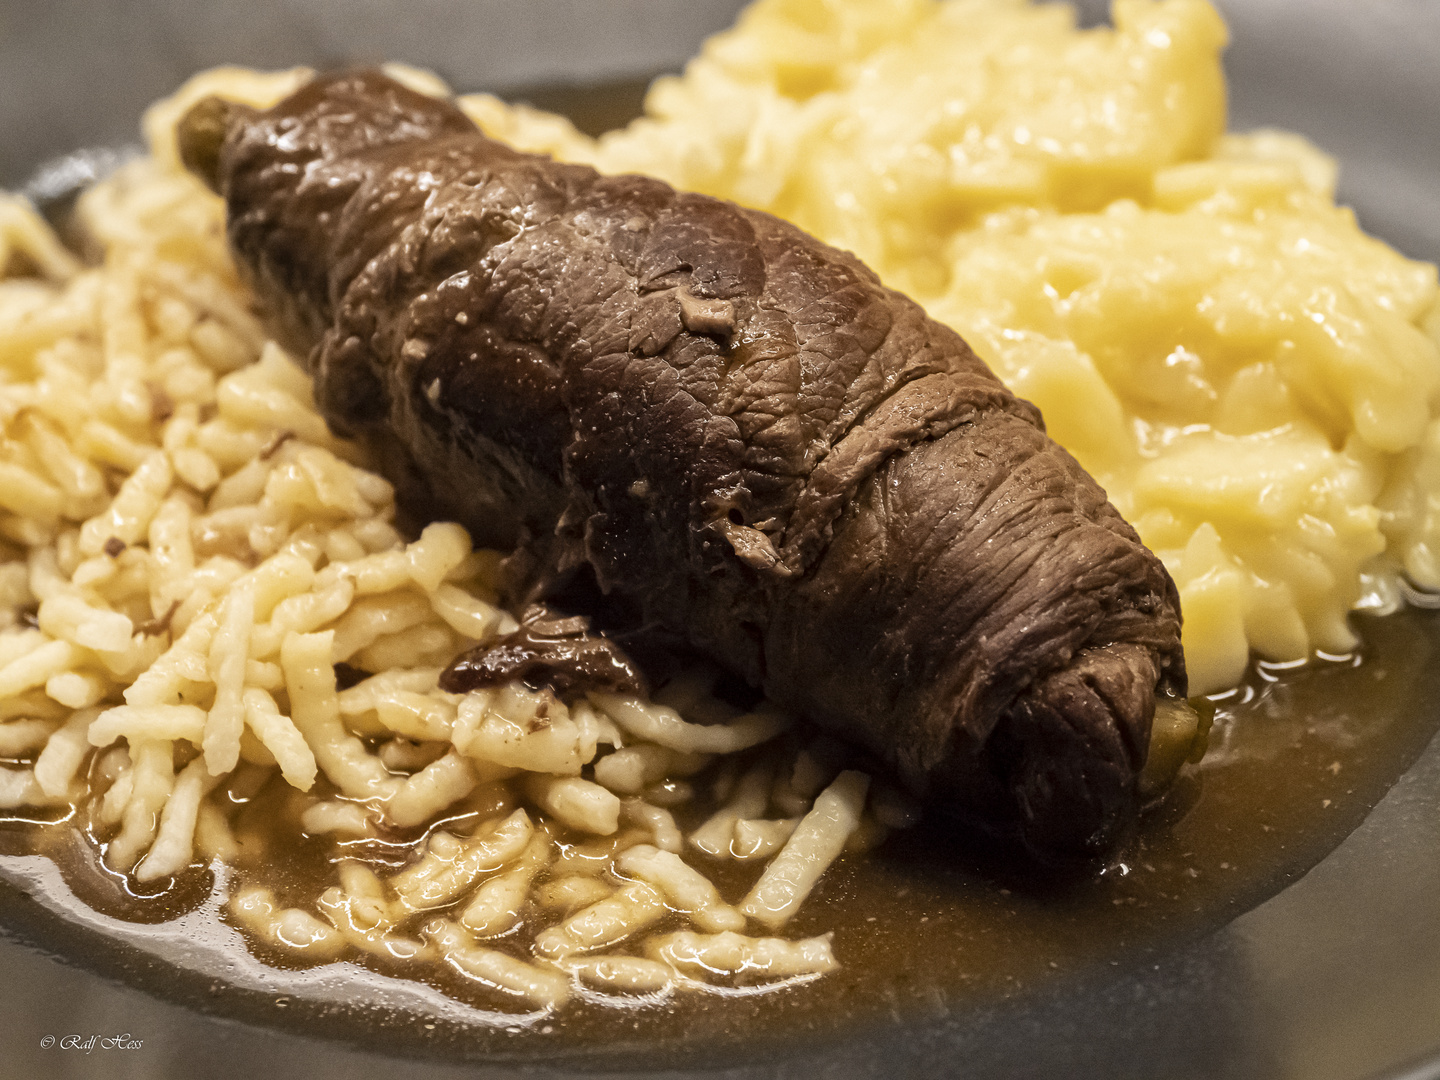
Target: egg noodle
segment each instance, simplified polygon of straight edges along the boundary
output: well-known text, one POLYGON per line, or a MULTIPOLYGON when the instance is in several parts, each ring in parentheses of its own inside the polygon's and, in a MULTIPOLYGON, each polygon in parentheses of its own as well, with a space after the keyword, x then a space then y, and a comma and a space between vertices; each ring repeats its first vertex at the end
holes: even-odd
MULTIPOLYGON (((223 205, 178 165, 173 124, 192 103, 213 92, 263 108, 309 77, 219 68, 196 77, 145 116, 150 152, 83 194, 76 215, 91 257, 82 263, 23 199, 0 195, 0 604, 0 807, 73 809, 110 867, 143 886, 220 858, 234 868, 227 916, 266 952, 309 964, 362 956, 402 973, 439 963, 517 1010, 551 1010, 579 987, 626 999, 811 978, 836 967, 829 937, 784 937, 782 932, 830 864, 916 819, 914 806, 765 704, 748 713, 715 695, 718 672, 697 667, 644 700, 599 692, 559 697, 516 683, 457 696, 438 689, 439 672, 462 652, 516 630, 516 614, 499 606, 500 553, 475 551, 460 526, 439 522, 408 538, 396 529, 393 489, 315 412, 308 380, 257 323, 224 245, 223 205), (284 872, 292 845, 304 842, 329 877, 308 892, 284 872), (727 900, 713 870, 726 863, 756 867, 727 900)), ((960 332, 1016 391, 1041 405, 1052 433, 1097 476, 1180 584, 1193 691, 1219 692, 1240 678, 1251 652, 1281 661, 1354 648, 1347 612, 1395 607, 1405 582, 1440 589, 1437 273, 1364 236, 1333 200, 1334 164, 1295 135, 1224 135, 1223 24, 1204 0, 1115 0, 1114 29, 1076 30, 1069 8, 1010 0, 759 0, 678 76, 654 84, 642 120, 594 141, 560 118, 477 94, 458 101, 485 130, 522 148, 661 178, 778 213, 858 255, 960 332)), ((448 93, 433 75, 391 67, 417 90, 448 93)))

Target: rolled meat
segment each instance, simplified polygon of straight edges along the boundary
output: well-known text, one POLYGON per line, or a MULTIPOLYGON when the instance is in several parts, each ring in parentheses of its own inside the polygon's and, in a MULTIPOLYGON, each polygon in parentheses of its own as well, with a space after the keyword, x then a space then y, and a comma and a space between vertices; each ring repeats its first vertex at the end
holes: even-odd
POLYGON ((531 550, 541 580, 586 565, 600 584, 790 709, 881 757, 929 805, 1018 831, 1033 849, 1066 855, 1105 851, 1133 815, 1157 697, 1185 696, 1178 593, 1166 572, 1079 464, 1046 436, 1038 410, 1009 393, 960 338, 857 261, 774 217, 638 176, 610 176, 513 150, 483 136, 453 104, 417 94, 373 71, 320 77, 265 113, 208 99, 181 122, 181 156, 227 201, 229 243, 278 337, 307 363, 320 407, 337 433, 368 440, 400 483, 424 486, 431 513, 463 522, 479 543, 531 550))

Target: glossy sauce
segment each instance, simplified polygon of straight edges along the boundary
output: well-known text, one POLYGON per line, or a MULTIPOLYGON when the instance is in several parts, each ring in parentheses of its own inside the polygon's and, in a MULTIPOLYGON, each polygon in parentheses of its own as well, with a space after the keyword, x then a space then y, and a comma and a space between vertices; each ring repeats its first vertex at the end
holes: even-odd
MULTIPOLYGON (((929 826, 892 836, 880 849, 836 863, 785 933, 790 937, 833 931, 840 972, 760 995, 679 993, 659 1004, 608 1004, 577 996, 557 1016, 487 1027, 368 1008, 364 1001, 319 1004, 272 994, 224 991, 222 972, 199 1007, 415 1054, 622 1059, 643 1049, 646 1063, 740 1060, 795 1039, 847 1034, 906 1018, 991 1004, 1107 963, 1126 966, 1155 957, 1230 921, 1300 876, 1347 836, 1422 750, 1440 723, 1440 675, 1431 661, 1440 638, 1436 616, 1408 611, 1390 618, 1358 620, 1366 643, 1355 657, 1317 661, 1291 670, 1256 669, 1242 689, 1220 701, 1210 751, 1143 820, 1134 838, 1104 871, 1056 879, 929 826)), ((211 892, 212 875, 200 870, 145 898, 100 865, 90 844, 69 821, 43 827, 17 817, 0 828, 0 854, 45 850, 81 902, 126 921, 160 922, 197 907, 211 892)), ((160 994, 192 1001, 197 976, 149 963, 88 933, 69 937, 61 920, 38 918, 6 887, 0 901, 0 921, 81 963, 124 976, 160 994)), ((298 835, 298 808, 278 783, 236 814, 241 840, 268 834, 264 854, 242 855, 240 863, 283 859, 290 901, 307 905, 334 879, 327 844, 303 840, 277 852, 275 836, 298 835)), ((449 995, 487 1011, 507 1007, 495 995, 435 965, 421 976, 449 995)), ((728 900, 741 896, 759 869, 720 862, 714 868, 728 900)), ((282 965, 291 958, 266 954, 261 959, 282 965)), ((358 962, 383 973, 384 965, 366 958, 358 962)), ((372 846, 369 856, 385 859, 384 845, 372 846)))

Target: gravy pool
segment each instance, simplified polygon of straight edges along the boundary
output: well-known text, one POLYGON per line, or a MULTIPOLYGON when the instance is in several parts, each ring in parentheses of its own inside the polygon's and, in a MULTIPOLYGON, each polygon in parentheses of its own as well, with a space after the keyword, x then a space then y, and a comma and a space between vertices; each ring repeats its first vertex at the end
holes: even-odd
MULTIPOLYGON (((1122 968, 1157 957, 1218 928, 1299 878, 1351 832, 1420 753, 1440 725, 1440 669, 1432 663, 1440 638, 1435 615, 1411 610, 1385 619, 1357 618, 1364 644, 1353 657, 1280 670, 1257 667, 1240 689, 1219 702, 1209 752, 1143 820, 1134 838, 1103 872, 1056 880, 924 825, 832 867, 792 929, 802 934, 833 928, 840 971, 810 982, 756 995, 679 993, 662 1004, 621 1007, 576 997, 555 1017, 479 1026, 353 1000, 322 1003, 285 992, 290 973, 275 969, 272 994, 230 988, 222 970, 206 976, 179 970, 38 911, 12 885, 0 890, 0 922, 55 953, 196 1008, 419 1056, 543 1059, 576 1057, 619 1065, 639 1054, 646 1065, 740 1062, 783 1049, 796 1038, 837 1038, 943 1009, 955 1013, 984 1007, 1112 964, 1122 968)), ((43 826, 17 815, 0 823, 0 858, 43 849, 57 864, 78 901, 123 921, 156 923, 200 907, 215 884, 209 871, 184 876, 152 897, 137 896, 97 863, 91 846, 69 822, 43 826)), ((485 1010, 497 1001, 456 975, 433 984, 447 995, 485 1010)), ((299 886, 325 869, 300 842, 290 858, 299 886)))

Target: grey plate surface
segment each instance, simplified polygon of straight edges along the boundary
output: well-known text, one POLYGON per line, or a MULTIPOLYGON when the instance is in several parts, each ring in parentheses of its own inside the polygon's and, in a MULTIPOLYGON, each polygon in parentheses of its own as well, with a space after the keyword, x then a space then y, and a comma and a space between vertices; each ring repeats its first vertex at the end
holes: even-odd
MULTIPOLYGON (((1440 1077, 1440 743, 1433 743, 1357 831, 1304 878, 1216 933, 1131 968, 1101 966, 1076 979, 954 1014, 898 1017, 851 1041, 814 1046, 798 1038, 791 1055, 705 1075, 732 1077, 1214 1077, 1331 1080, 1440 1077)), ((267 66, 397 58, 434 68, 466 90, 623 81, 678 67, 706 34, 730 22, 736 0, 255 0, 245 5, 161 0, 0 0, 0 187, 24 184, 41 163, 77 148, 131 143, 140 109, 198 68, 225 61, 267 66)), ((1232 126, 1276 125, 1305 132, 1342 159, 1342 195, 1369 229, 1415 257, 1440 260, 1440 3, 1435 0, 1228 0, 1220 4, 1231 24, 1232 126)), ((512 1074, 514 1069, 387 1058, 372 1051, 235 1022, 134 989, 117 966, 95 975, 71 949, 57 960, 35 946, 35 913, 12 897, 0 911, 13 936, 0 942, 0 1077, 388 1077, 401 1080, 512 1074), (92 1050, 41 1047, 44 1036, 99 1036, 92 1050), (129 1033, 130 1049, 102 1041, 129 1033)), ((575 1069, 540 1066, 537 1075, 576 1075, 575 1069)), ((1416 709, 1440 710, 1438 701, 1417 701, 1416 709)), ((1088 19, 1103 5, 1083 3, 1088 19)))

